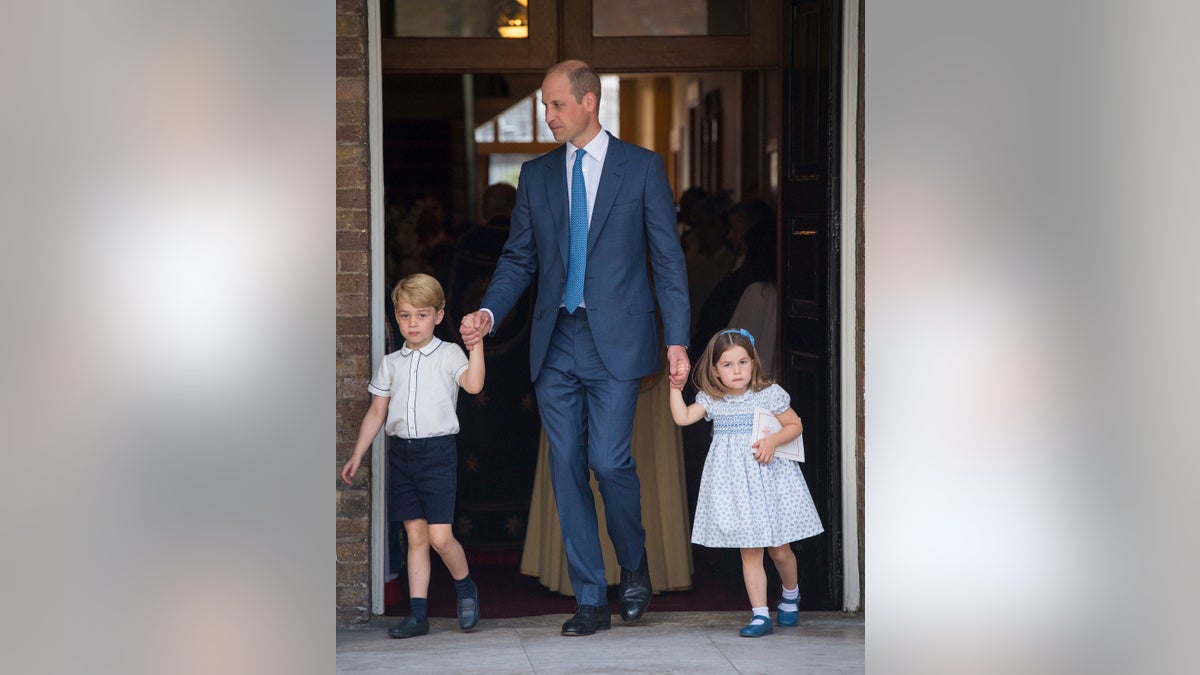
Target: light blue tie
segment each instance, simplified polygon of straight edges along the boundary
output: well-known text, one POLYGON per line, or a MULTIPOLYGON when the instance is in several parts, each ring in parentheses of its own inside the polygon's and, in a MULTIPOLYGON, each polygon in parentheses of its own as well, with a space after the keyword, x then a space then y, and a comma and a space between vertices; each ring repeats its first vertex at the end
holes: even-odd
POLYGON ((586 252, 588 231, 587 222, 587 195, 582 168, 582 159, 586 152, 578 148, 572 172, 570 214, 570 231, 567 279, 564 294, 564 305, 569 313, 573 313, 583 300, 584 275, 586 264, 586 252))

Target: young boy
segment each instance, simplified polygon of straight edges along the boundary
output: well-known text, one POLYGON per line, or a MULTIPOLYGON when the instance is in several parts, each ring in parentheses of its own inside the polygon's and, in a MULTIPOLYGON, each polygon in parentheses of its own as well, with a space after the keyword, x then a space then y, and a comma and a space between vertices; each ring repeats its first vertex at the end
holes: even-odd
POLYGON ((353 455, 346 461, 340 476, 349 485, 381 426, 388 436, 389 453, 388 508, 390 521, 403 520, 409 546, 407 559, 411 614, 387 632, 394 638, 407 638, 426 634, 430 630, 427 618, 427 594, 431 571, 429 549, 433 546, 456 582, 458 623, 463 631, 473 629, 481 616, 476 587, 471 579, 464 550, 452 533, 457 470, 455 435, 460 429, 455 410, 459 387, 474 395, 484 387, 485 367, 482 343, 471 350, 469 360, 460 346, 433 337, 434 327, 444 319, 444 292, 438 281, 427 274, 414 274, 402 279, 391 292, 397 320, 405 346, 385 357, 367 389, 375 396, 362 422, 353 455))

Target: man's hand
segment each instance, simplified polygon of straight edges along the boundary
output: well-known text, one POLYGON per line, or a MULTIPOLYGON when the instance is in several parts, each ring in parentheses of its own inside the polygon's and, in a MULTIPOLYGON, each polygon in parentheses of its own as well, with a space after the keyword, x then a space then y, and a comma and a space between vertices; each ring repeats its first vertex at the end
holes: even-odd
POLYGON ((490 332, 492 319, 489 312, 479 310, 464 316, 460 325, 460 332, 464 344, 469 351, 482 341, 483 336, 490 332))
POLYGON ((683 346, 677 345, 672 345, 668 347, 668 360, 670 365, 669 376, 671 386, 680 390, 686 384, 690 370, 690 366, 686 350, 683 346))

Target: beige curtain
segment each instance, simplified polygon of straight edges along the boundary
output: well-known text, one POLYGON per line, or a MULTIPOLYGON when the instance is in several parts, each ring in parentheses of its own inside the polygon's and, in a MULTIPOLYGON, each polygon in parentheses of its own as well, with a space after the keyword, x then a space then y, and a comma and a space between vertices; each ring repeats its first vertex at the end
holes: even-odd
MULTIPOLYGON (((642 514, 645 529, 648 564, 654 591, 690 589, 693 568, 690 541, 690 519, 688 514, 681 433, 671 418, 668 399, 669 384, 665 376, 657 375, 644 385, 638 400, 631 447, 641 486, 642 514)), ((539 577, 540 583, 554 591, 573 596, 548 465, 548 442, 544 430, 540 434, 539 451, 527 531, 521 563, 521 573, 539 577)), ((603 505, 595 478, 591 482, 596 505, 607 583, 613 585, 618 584, 620 570, 613 547, 606 532, 603 505)))

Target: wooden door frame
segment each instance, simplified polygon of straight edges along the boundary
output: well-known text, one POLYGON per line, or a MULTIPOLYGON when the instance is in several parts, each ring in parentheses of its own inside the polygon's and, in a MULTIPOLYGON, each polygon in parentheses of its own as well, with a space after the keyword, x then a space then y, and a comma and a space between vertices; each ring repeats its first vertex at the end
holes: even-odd
POLYGON ((859 351, 863 337, 858 317, 858 281, 860 277, 858 244, 859 228, 859 109, 860 83, 859 79, 860 19, 861 0, 842 0, 841 112, 839 138, 841 144, 840 193, 839 197, 842 226, 840 230, 840 352, 841 356, 840 385, 841 466, 842 470, 843 594, 843 611, 856 612, 862 609, 863 571, 860 567, 860 542, 863 535, 859 526, 858 453, 859 421, 864 394, 859 379, 859 351))
MULTIPOLYGON (((367 22, 368 140, 370 187, 370 333, 371 373, 381 363, 384 355, 386 321, 385 317, 384 202, 382 108, 382 65, 380 0, 367 0, 367 22)), ((388 524, 386 514, 386 482, 387 452, 384 434, 377 434, 370 453, 371 466, 370 549, 369 553, 371 614, 383 615, 385 611, 385 592, 388 548, 387 544, 388 524)))
POLYGON ((713 36, 668 36, 594 37, 591 33, 594 0, 562 0, 562 58, 577 58, 588 62, 600 71, 675 72, 754 70, 777 67, 779 62, 779 22, 783 5, 777 0, 747 0, 747 35, 713 36), (706 64, 697 68, 693 54, 705 54, 706 64))
POLYGON ((530 37, 525 39, 483 38, 400 38, 381 35, 379 0, 368 0, 368 13, 376 16, 369 45, 380 45, 380 66, 383 72, 473 72, 477 73, 542 72, 561 60, 569 58, 582 59, 603 72, 655 72, 752 70, 777 67, 779 56, 778 27, 783 5, 777 0, 747 0, 748 35, 712 36, 676 36, 592 37, 591 22, 594 0, 544 0, 530 4, 530 37), (695 54, 704 54, 705 66, 694 66, 695 54))
POLYGON ((383 72, 455 73, 465 71, 482 73, 497 72, 540 72, 557 62, 561 49, 559 3, 554 0, 543 0, 531 3, 529 10, 529 37, 523 39, 489 38, 438 38, 392 37, 383 35, 379 7, 380 0, 367 0, 369 15, 373 11, 376 17, 375 28, 371 29, 369 45, 379 45, 380 63, 383 72))

